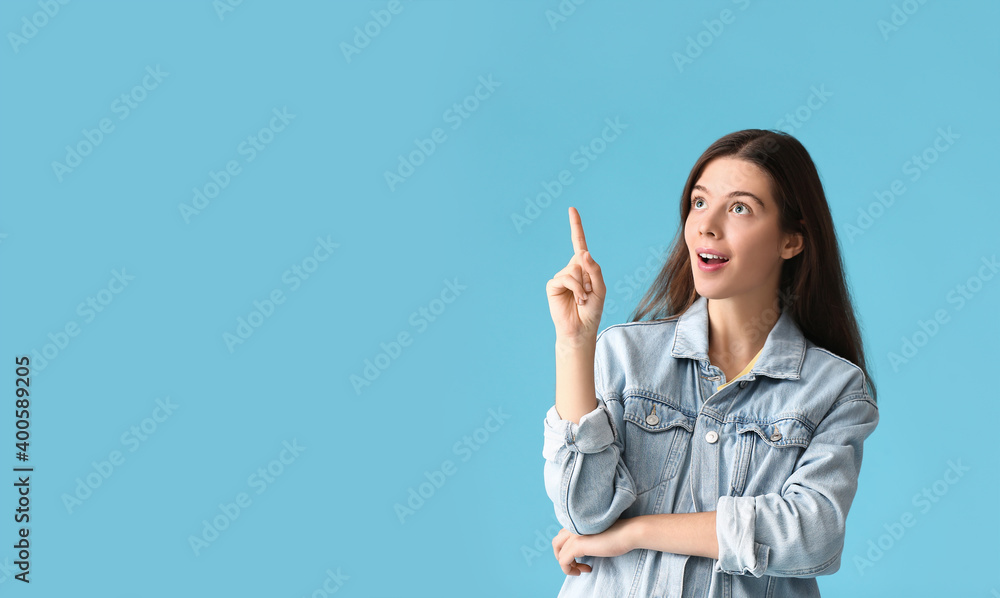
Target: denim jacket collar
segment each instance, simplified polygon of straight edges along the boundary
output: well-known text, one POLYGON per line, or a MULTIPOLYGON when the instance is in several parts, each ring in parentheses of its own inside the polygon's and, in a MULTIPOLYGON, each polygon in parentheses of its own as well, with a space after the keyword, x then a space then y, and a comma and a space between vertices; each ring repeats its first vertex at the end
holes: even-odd
MULTIPOLYGON (((761 354, 749 373, 750 377, 758 374, 780 379, 800 379, 800 373, 806 350, 806 339, 787 308, 783 310, 779 318, 767 336, 761 354)), ((684 357, 694 359, 708 363, 708 323, 707 298, 699 295, 695 302, 678 317, 671 352, 672 357, 684 357)))

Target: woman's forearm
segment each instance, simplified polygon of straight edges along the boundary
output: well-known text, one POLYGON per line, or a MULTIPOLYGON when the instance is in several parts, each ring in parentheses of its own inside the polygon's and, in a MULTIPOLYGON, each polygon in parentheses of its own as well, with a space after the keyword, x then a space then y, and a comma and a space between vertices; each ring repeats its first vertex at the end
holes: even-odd
POLYGON ((629 525, 633 527, 632 535, 635 548, 649 549, 678 554, 707 557, 717 560, 719 550, 716 532, 716 511, 709 512, 643 515, 629 519, 629 525))
POLYGON ((556 389, 555 404, 556 410, 562 419, 578 423, 581 417, 597 408, 594 374, 594 362, 596 346, 596 339, 577 343, 564 341, 557 339, 555 347, 556 389))

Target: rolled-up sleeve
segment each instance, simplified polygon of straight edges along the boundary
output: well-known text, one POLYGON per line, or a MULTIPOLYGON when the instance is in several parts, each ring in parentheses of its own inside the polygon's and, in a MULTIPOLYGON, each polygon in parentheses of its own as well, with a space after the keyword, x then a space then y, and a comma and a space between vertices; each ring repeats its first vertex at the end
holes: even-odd
POLYGON ((781 492, 754 496, 720 496, 716 511, 716 527, 720 555, 713 570, 736 575, 803 577, 831 574, 839 570, 844 541, 847 515, 855 495, 862 461, 863 444, 877 426, 879 417, 877 405, 867 394, 855 394, 839 399, 816 428, 808 446, 798 460, 798 466, 782 486, 781 492))
POLYGON ((591 412, 582 416, 578 424, 571 421, 562 419, 553 405, 548 411, 544 423, 544 437, 543 456, 547 459, 555 459, 559 449, 564 447, 586 454, 598 453, 607 449, 614 442, 614 434, 608 411, 604 402, 599 399, 597 408, 591 412))
MULTIPOLYGON (((554 406, 549 408, 544 421, 544 480, 546 492, 553 502, 557 519, 565 528, 577 534, 596 534, 608 529, 635 500, 634 484, 622 458, 624 448, 620 422, 616 422, 616 414, 597 390, 597 408, 581 417, 579 423, 562 419, 554 406)), ((598 361, 594 360, 596 389, 602 388, 603 382, 598 361)), ((602 354, 600 341, 597 355, 602 354)))

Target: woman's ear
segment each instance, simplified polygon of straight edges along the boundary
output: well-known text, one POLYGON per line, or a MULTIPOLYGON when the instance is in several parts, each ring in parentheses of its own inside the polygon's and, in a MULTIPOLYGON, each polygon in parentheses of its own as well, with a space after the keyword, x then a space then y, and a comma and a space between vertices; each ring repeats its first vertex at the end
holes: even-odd
POLYGON ((782 248, 781 257, 785 259, 789 259, 799 254, 804 248, 804 237, 803 233, 798 232, 794 233, 786 234, 784 247, 782 248))

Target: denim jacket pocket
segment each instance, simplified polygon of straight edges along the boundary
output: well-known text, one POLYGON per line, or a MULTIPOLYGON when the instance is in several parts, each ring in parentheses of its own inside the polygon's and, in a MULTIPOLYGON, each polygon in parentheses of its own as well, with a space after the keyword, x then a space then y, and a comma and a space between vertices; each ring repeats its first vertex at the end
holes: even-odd
POLYGON ((636 493, 641 494, 653 489, 663 482, 672 478, 677 474, 679 463, 687 453, 696 420, 666 403, 653 397, 633 394, 624 396, 625 446, 625 460, 636 486, 636 493))
POLYGON ((737 454, 730 485, 730 496, 741 496, 745 493, 753 496, 775 492, 779 492, 783 483, 791 474, 799 457, 809 444, 814 429, 801 416, 785 414, 767 418, 735 422, 737 438, 737 454))

